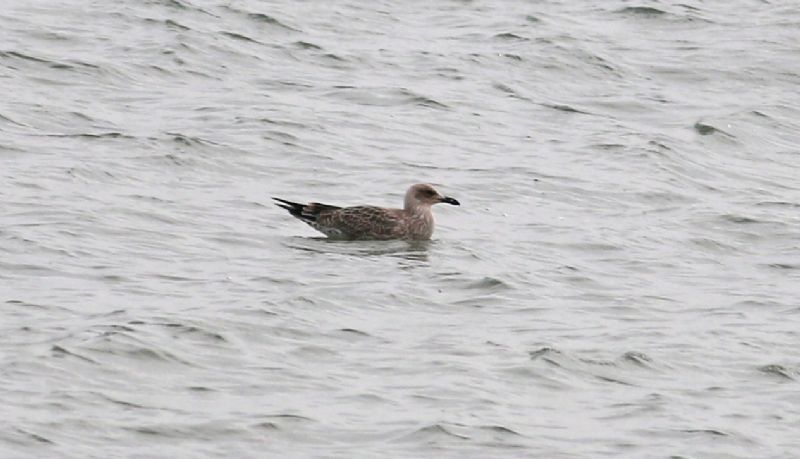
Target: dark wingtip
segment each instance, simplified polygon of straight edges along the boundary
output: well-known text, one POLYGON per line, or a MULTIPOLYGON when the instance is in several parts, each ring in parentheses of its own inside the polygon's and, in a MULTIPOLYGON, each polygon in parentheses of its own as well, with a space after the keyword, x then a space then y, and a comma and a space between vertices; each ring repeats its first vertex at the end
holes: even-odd
POLYGON ((299 215, 302 209, 303 205, 275 197, 271 198, 276 201, 275 205, 284 209, 288 211, 293 215, 299 215))

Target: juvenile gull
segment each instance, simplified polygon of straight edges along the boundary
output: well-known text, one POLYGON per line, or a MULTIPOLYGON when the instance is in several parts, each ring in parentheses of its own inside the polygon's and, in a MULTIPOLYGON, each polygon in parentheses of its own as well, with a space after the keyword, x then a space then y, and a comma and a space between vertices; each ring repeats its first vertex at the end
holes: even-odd
POLYGON ((331 238, 349 240, 388 240, 392 239, 423 240, 430 239, 434 230, 434 221, 431 208, 434 204, 441 203, 461 205, 456 199, 443 196, 428 184, 415 184, 408 189, 405 196, 403 209, 385 208, 370 206, 341 207, 314 202, 306 204, 297 203, 274 197, 277 206, 288 210, 290 214, 331 238))

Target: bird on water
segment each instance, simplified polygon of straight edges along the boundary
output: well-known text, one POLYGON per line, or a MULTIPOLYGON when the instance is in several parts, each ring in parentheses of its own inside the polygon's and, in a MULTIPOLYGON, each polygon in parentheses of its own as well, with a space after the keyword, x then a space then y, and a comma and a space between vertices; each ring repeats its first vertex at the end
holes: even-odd
POLYGON ((405 194, 403 209, 365 206, 342 207, 313 202, 306 204, 297 203, 273 197, 277 206, 287 210, 292 215, 332 239, 351 240, 390 240, 394 239, 415 240, 429 240, 434 232, 434 219, 430 208, 435 204, 445 203, 457 206, 461 204, 456 199, 442 195, 429 184, 415 184, 410 187, 405 194))

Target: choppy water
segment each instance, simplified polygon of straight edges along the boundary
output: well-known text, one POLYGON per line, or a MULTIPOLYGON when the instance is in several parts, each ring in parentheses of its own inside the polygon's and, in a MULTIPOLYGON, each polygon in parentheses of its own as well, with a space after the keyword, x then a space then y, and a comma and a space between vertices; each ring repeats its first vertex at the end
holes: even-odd
POLYGON ((5 458, 296 457, 620 457, 787 458, 800 456, 800 184, 800 9, 794 1, 695 2, 595 1, 290 2, 171 0, 95 2, 51 1, 7 2, 0 13, 0 349, 0 456, 5 458), (439 227, 431 243, 330 243, 268 202, 270 195, 343 204, 399 205, 404 188, 417 181, 433 182, 464 205, 436 209, 439 227))

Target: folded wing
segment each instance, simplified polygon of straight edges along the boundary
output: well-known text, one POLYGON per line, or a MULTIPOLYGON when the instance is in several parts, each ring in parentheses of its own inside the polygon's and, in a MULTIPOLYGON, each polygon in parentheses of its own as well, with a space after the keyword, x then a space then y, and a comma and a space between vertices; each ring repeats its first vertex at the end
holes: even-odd
POLYGON ((326 204, 312 202, 307 204, 298 203, 278 198, 273 198, 278 206, 288 211, 291 215, 308 224, 318 231, 332 238, 354 240, 394 239, 403 237, 402 211, 398 209, 388 209, 371 206, 340 207, 326 204))
POLYGON ((332 212, 338 211, 341 207, 314 202, 306 204, 297 203, 274 197, 272 199, 276 201, 276 205, 289 211, 290 214, 299 219, 313 226, 314 223, 321 217, 332 212))
POLYGON ((315 223, 314 228, 330 237, 334 237, 355 240, 375 240, 401 238, 404 227, 402 223, 402 212, 398 209, 389 209, 371 206, 357 206, 344 208, 320 215, 315 223))

